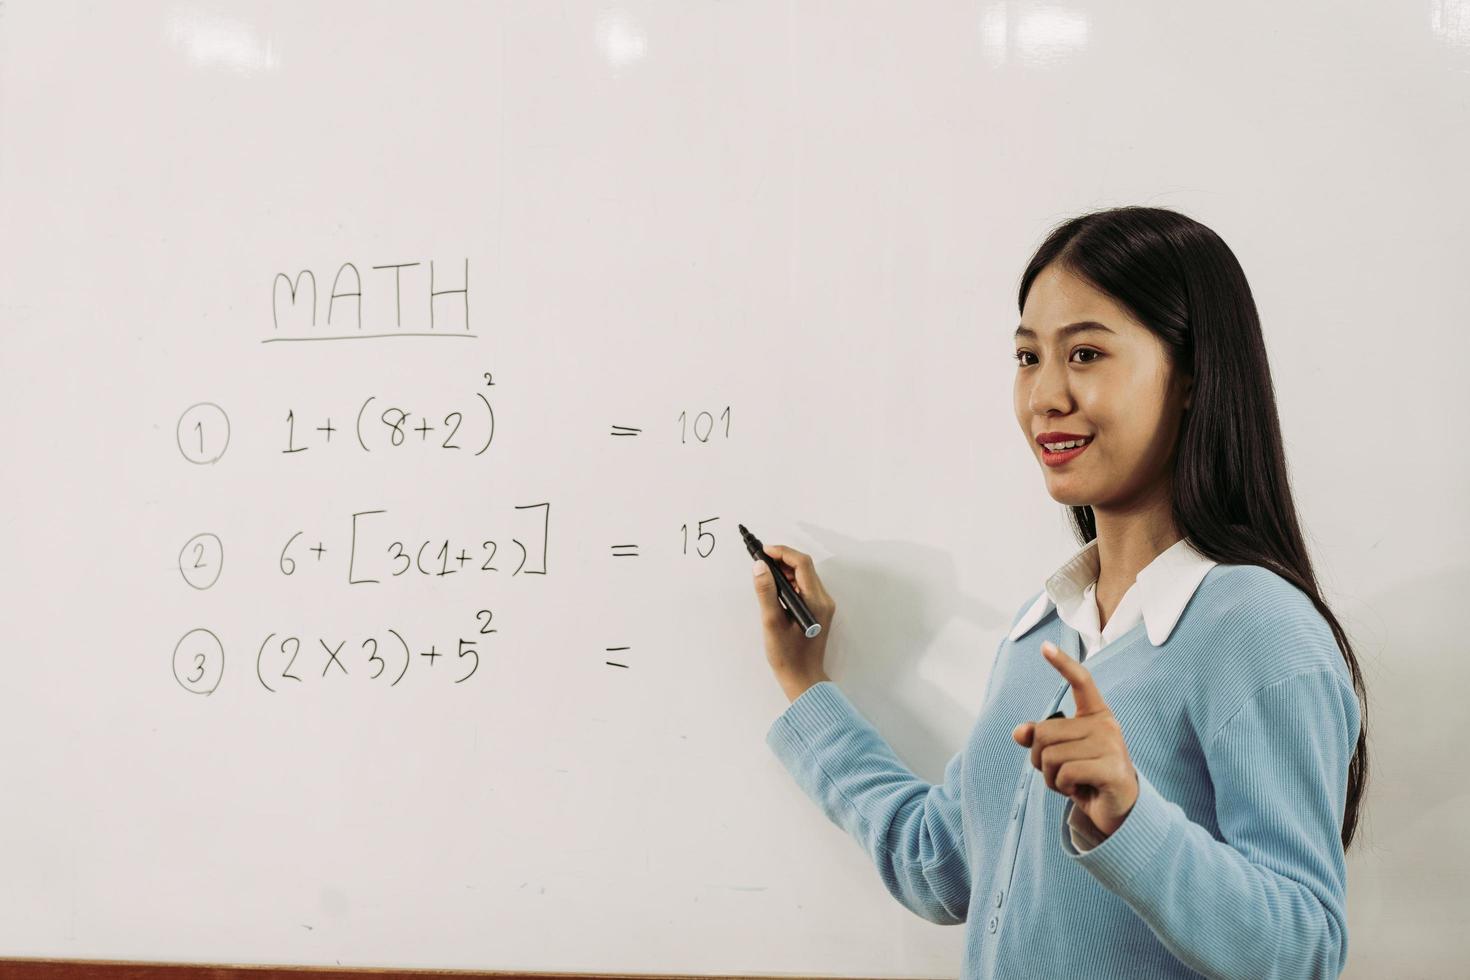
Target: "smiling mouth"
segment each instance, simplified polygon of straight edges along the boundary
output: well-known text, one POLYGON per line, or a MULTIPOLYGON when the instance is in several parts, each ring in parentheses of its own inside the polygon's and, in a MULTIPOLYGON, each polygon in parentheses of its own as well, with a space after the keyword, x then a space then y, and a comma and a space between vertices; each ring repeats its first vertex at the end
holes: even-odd
POLYGON ((1053 466, 1061 465, 1080 455, 1093 444, 1094 438, 1090 438, 1080 446, 1056 452, 1051 451, 1045 445, 1041 445, 1043 461, 1046 465, 1053 466))

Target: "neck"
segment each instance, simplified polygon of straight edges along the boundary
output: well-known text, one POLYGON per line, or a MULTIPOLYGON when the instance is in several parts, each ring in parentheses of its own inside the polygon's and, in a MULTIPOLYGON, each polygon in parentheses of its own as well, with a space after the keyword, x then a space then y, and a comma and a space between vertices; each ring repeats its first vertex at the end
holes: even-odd
POLYGON ((1097 533, 1097 548, 1100 569, 1096 589, 1100 605, 1106 605, 1109 613, 1136 579, 1137 574, 1163 552, 1182 538, 1172 521, 1170 496, 1167 492, 1145 506, 1119 510, 1094 508, 1097 533))

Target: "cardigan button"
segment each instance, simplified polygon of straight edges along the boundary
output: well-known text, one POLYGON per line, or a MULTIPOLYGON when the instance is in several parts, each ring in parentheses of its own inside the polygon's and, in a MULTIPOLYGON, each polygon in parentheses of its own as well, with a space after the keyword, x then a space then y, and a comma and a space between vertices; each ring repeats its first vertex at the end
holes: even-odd
POLYGON ((988 923, 989 931, 992 933, 996 932, 998 921, 998 917, 992 916, 988 923))
POLYGON ((1003 899, 1003 889, 996 891, 996 906, 999 907, 1001 906, 1003 899))

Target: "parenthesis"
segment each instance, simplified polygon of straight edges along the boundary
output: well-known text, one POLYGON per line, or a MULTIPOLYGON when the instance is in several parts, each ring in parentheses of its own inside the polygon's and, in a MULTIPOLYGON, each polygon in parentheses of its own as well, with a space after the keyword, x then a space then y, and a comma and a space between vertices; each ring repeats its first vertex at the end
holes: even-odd
POLYGON ((427 539, 426 541, 422 543, 416 554, 415 561, 415 565, 422 574, 428 575, 432 574, 424 570, 421 563, 421 558, 422 552, 429 542, 427 539))
POLYGON ((395 686, 406 672, 408 668, 411 657, 408 645, 397 631, 389 628, 389 632, 393 634, 398 640, 403 647, 405 654, 405 666, 398 678, 389 686, 395 686))
POLYGON ((485 405, 490 417, 490 428, 489 435, 485 444, 475 455, 477 456, 483 453, 490 445, 493 438, 495 423, 493 409, 488 401, 482 393, 476 392, 476 394, 485 405))
POLYGON ((256 669, 258 678, 264 687, 273 694, 277 692, 265 682, 261 673, 260 666, 263 656, 263 652, 270 639, 276 634, 270 633, 263 642, 257 655, 256 669))
POLYGON ((368 396, 359 411, 357 418, 355 427, 358 440, 363 449, 368 452, 372 452, 366 444, 363 439, 361 431, 361 419, 368 405, 376 396, 368 396))

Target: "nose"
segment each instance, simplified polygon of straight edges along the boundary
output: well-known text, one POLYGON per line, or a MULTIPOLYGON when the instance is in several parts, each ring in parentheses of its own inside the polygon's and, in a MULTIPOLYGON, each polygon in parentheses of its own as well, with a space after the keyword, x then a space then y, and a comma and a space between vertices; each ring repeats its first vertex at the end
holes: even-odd
POLYGON ((1052 360, 1038 366, 1031 374, 1031 386, 1028 397, 1029 408, 1033 415, 1043 417, 1047 415, 1054 409, 1062 416, 1071 414, 1071 403, 1068 388, 1068 378, 1065 366, 1052 360), (1056 370, 1052 370, 1051 363, 1056 363, 1056 370))

